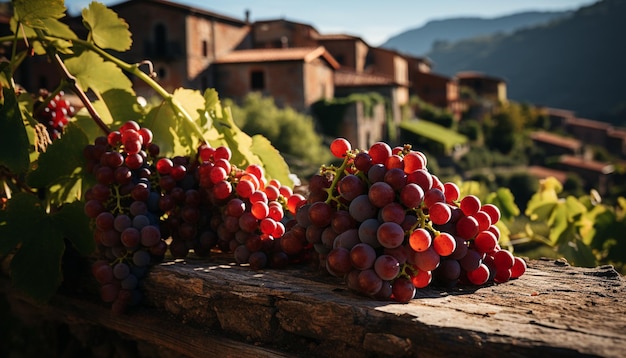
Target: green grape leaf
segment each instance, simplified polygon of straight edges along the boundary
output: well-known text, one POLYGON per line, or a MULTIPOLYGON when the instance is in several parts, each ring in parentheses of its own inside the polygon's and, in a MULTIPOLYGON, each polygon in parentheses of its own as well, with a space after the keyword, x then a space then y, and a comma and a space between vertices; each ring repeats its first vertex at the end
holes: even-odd
MULTIPOLYGON (((49 18, 41 20, 47 32, 59 37, 71 40, 77 38, 76 34, 71 30, 69 26, 56 19, 49 18)), ((32 28, 25 26, 18 30, 18 22, 12 17, 10 24, 11 31, 25 37, 34 38, 38 36, 36 31, 32 28)), ((68 40, 56 39, 50 42, 60 53, 71 54, 72 43, 68 40)), ((36 55, 45 55, 46 51, 40 40, 33 40, 31 44, 36 55)))
POLYGON ((568 239, 563 233, 575 226, 568 218, 568 214, 566 206, 561 203, 554 207, 548 220, 548 224, 551 228, 549 236, 550 240, 552 244, 556 244, 559 240, 568 239))
POLYGON ((27 229, 32 227, 31 219, 28 215, 39 203, 35 196, 24 193, 18 192, 9 199, 5 210, 0 210, 0 254, 7 254, 17 246, 23 237, 22 232, 22 227, 27 229))
POLYGON ((212 115, 217 115, 221 116, 221 105, 218 93, 214 88, 210 88, 205 90, 204 96, 205 104, 205 110, 209 112, 213 111, 216 112, 212 115))
POLYGON ((591 249, 587 246, 577 237, 575 237, 575 233, 564 233, 564 235, 569 236, 569 240, 558 240, 562 242, 556 247, 557 252, 567 259, 572 265, 586 267, 594 267, 597 265, 597 261, 591 249))
POLYGON ((84 166, 83 149, 88 143, 87 137, 76 125, 70 122, 61 138, 55 141, 48 147, 46 152, 40 154, 37 164, 36 169, 29 173, 27 177, 27 182, 31 187, 38 188, 49 188, 55 184, 63 184, 69 178, 79 173, 84 166))
MULTIPOLYGON (((607 209, 602 212, 597 214, 594 218, 594 236, 591 242, 591 246, 596 249, 601 250, 607 241, 617 238, 616 236, 620 237, 620 241, 625 241, 621 239, 621 234, 625 232, 626 226, 624 222, 619 222, 615 212, 607 209)), ((624 253, 626 256, 626 251, 624 253)))
POLYGON ((42 212, 38 217, 31 217, 30 229, 26 231, 22 237, 22 245, 11 261, 11 271, 12 281, 15 287, 23 291, 36 300, 41 301, 46 301, 54 295, 62 281, 61 262, 65 247, 62 234, 54 228, 50 219, 42 212))
MULTIPOLYGON (((72 121, 76 126, 80 128, 88 139, 88 143, 93 143, 96 138, 99 136, 105 135, 102 130, 93 120, 85 108, 82 108, 75 116, 72 121)), ((105 124, 109 126, 111 124, 112 120, 105 104, 101 101, 93 101, 92 104, 96 110, 102 120, 105 124)))
POLYGON ((15 92, 8 88, 2 88, 4 101, 4 104, 0 104, 0 135, 0 165, 5 167, 15 174, 23 173, 28 170, 30 161, 29 154, 30 144, 15 92))
MULTIPOLYGON (((53 34, 57 37, 68 39, 68 40, 77 39, 78 37, 72 29, 66 24, 56 19, 49 18, 43 20, 46 27, 48 33, 53 34)), ((70 46, 72 46, 70 42, 64 41, 70 46)))
POLYGON ((119 89, 132 91, 132 83, 124 74, 121 69, 111 62, 105 62, 97 53, 90 51, 85 51, 78 56, 67 59, 65 62, 67 68, 77 79, 77 84, 82 90, 86 91, 90 88, 96 92, 103 93, 112 89, 119 89))
POLYGON ((605 213, 610 212, 606 206, 600 205, 596 205, 584 215, 581 216, 579 223, 580 228, 579 231, 584 244, 591 246, 592 245, 596 236, 597 229, 599 218, 603 216, 605 213))
POLYGON ((485 202, 493 204, 500 209, 501 217, 502 220, 510 220, 520 215, 520 210, 516 203, 513 195, 509 188, 498 188, 494 193, 489 194, 485 202))
POLYGON ((130 49, 132 44, 131 34, 129 30, 129 25, 112 10, 100 3, 93 1, 88 8, 83 9, 82 13, 84 25, 90 30, 90 38, 99 48, 110 49, 122 52, 130 49))
POLYGON ((223 108, 222 115, 220 120, 214 120, 214 125, 219 133, 222 135, 222 139, 225 145, 231 149, 232 155, 230 162, 240 168, 245 168, 251 164, 256 164, 263 165, 261 159, 251 151, 252 143, 252 138, 238 128, 234 122, 229 108, 223 108))
MULTIPOLYGON (((172 100, 179 103, 191 117, 194 122, 193 124, 181 117, 177 122, 176 132, 181 140, 181 145, 193 151, 200 145, 200 143, 205 141, 204 134, 208 128, 202 128, 200 125, 200 113, 205 112, 205 100, 199 91, 181 88, 174 91, 172 100), (194 127, 200 128, 203 136, 199 138, 199 135, 194 127)), ((193 153, 188 151, 180 154, 188 155, 193 153)))
MULTIPOLYGON (((141 109, 136 96, 132 88, 126 89, 118 89, 114 88, 101 93, 101 100, 93 101, 92 104, 104 124, 112 130, 118 129, 120 125, 127 121, 132 120, 140 122, 143 117, 142 109, 141 109)), ((83 108, 76 116, 76 120, 79 125, 85 132, 91 143, 95 138, 104 134, 101 128, 97 126, 87 111, 83 108)))
POLYGON ((558 202, 547 202, 542 204, 533 205, 532 210, 527 209, 526 214, 531 220, 538 221, 544 221, 549 219, 553 214, 553 212, 558 205, 558 202))
POLYGON ((70 241, 80 254, 87 256, 94 252, 95 248, 95 243, 93 239, 93 233, 89 226, 90 219, 84 214, 84 203, 80 201, 76 201, 62 206, 60 210, 51 215, 56 230, 63 233, 64 237, 70 241))
POLYGON ((587 212, 586 208, 576 197, 572 196, 568 196, 565 200, 564 204, 568 215, 568 220, 572 221, 577 220, 583 214, 587 212))
POLYGON ((63 0, 13 0, 14 18, 21 23, 32 28, 46 29, 46 25, 45 20, 50 19, 59 19, 65 16, 65 8, 63 0))
POLYGON ((293 187, 293 181, 289 176, 290 172, 287 164, 284 159, 276 149, 272 145, 268 139, 261 135, 254 135, 252 138, 252 144, 251 148, 252 152, 259 156, 263 164, 266 174, 269 179, 275 179, 280 180, 281 184, 293 187))
POLYGON ((34 195, 22 192, 18 192, 8 201, 6 209, 0 213, 0 252, 6 253, 13 249, 18 248, 11 262, 11 276, 14 286, 24 291, 32 297, 42 301, 51 297, 55 292, 61 281, 61 259, 64 249, 64 244, 62 234, 54 228, 50 217, 46 214, 44 206, 34 195))
POLYGON ((175 134, 176 124, 177 119, 173 111, 171 106, 164 102, 162 102, 159 106, 155 106, 148 114, 143 122, 143 126, 149 128, 152 132, 154 137, 153 141, 159 145, 160 151, 160 155, 168 157, 173 157, 176 152, 180 152, 185 150, 180 146, 180 142, 175 134))
POLYGON ((111 129, 116 130, 124 123, 131 120, 139 122, 142 117, 136 95, 133 90, 123 89, 112 89, 102 93, 102 98, 109 114, 111 118, 107 123, 111 129))
POLYGON ((205 136, 214 130, 207 125, 201 125, 203 115, 205 112, 205 102, 203 97, 199 91, 181 88, 174 91, 171 101, 183 109, 190 116, 193 123, 191 123, 181 115, 177 115, 174 111, 175 107, 170 104, 167 100, 151 110, 143 124, 152 130, 155 140, 159 145, 163 155, 171 156, 176 155, 195 155, 195 150, 201 143, 206 141, 205 136))

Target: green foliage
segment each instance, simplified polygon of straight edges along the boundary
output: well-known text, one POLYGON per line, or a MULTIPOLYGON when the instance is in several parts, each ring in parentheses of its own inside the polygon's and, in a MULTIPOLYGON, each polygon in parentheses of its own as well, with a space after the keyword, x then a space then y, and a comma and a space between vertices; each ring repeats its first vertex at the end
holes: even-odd
POLYGON ((467 137, 460 134, 455 131, 431 122, 422 120, 413 120, 409 121, 404 121, 400 123, 400 127, 403 131, 403 139, 408 142, 437 155, 450 155, 456 147, 467 143, 467 137))
POLYGON ((14 16, 15 21, 32 28, 43 29, 47 29, 45 22, 46 20, 63 18, 65 14, 65 7, 62 0, 54 0, 45 2, 24 0, 13 0, 14 16))
POLYGON ((491 148, 505 154, 511 152, 515 146, 515 142, 517 137, 516 127, 510 116, 506 113, 499 113, 492 118, 486 134, 486 144, 491 148))
POLYGON ((252 136, 263 135, 282 153, 295 157, 306 162, 311 166, 316 167, 330 160, 330 153, 322 141, 322 137, 316 133, 312 118, 297 112, 290 108, 280 109, 276 106, 272 98, 264 97, 257 93, 251 93, 245 99, 241 107, 230 103, 236 123, 243 131, 252 136))
POLYGON ((95 245, 92 240, 87 218, 82 211, 83 204, 79 202, 68 204, 51 214, 47 214, 45 205, 35 197, 27 193, 16 193, 8 202, 6 210, 0 211, 0 254, 5 255, 15 251, 15 255, 11 262, 11 276, 16 287, 23 290, 34 298, 41 300, 46 300, 54 294, 62 279, 61 268, 61 258, 65 249, 64 238, 71 240, 82 254, 90 254, 95 245))
MULTIPOLYGON (((367 93, 353 93, 346 97, 322 100, 317 102, 312 105, 311 109, 314 116, 323 133, 328 136, 334 137, 338 137, 342 136, 341 129, 347 107, 357 102, 363 103, 365 116, 372 117, 375 106, 379 104, 386 104, 385 98, 378 93, 372 92, 367 93)), ((388 123, 391 121, 391 114, 386 110, 386 119, 388 123)))
POLYGON ((29 163, 29 141, 15 93, 12 89, 2 88, 4 103, 1 104, 0 111, 0 141, 0 168, 3 166, 13 172, 19 173, 27 170, 29 163))
POLYGON ((88 7, 82 11, 83 21, 84 25, 90 30, 89 37, 98 47, 105 49, 110 49, 118 51, 125 51, 130 49, 132 43, 131 34, 128 30, 128 25, 124 20, 119 18, 115 12, 109 9, 104 5, 93 1, 88 7))
POLYGON ((471 119, 460 121, 458 129, 459 133, 465 135, 471 142, 480 143, 483 139, 483 133, 482 128, 480 124, 477 120, 471 119))
POLYGON ((418 97, 415 96, 410 99, 411 104, 414 108, 415 114, 417 118, 426 120, 440 125, 447 128, 454 128, 456 124, 454 117, 452 113, 446 109, 440 108, 422 100, 418 97))
POLYGON ((84 192, 94 178, 86 175, 83 149, 97 137, 127 121, 134 120, 151 129, 163 155, 170 157, 178 155, 194 157, 200 143, 209 143, 214 146, 227 145, 233 154, 232 163, 243 168, 250 164, 264 166, 268 179, 276 178, 286 185, 293 185, 286 162, 268 140, 260 135, 251 137, 239 129, 234 122, 229 108, 222 107, 216 92, 209 89, 203 94, 195 90, 181 88, 170 94, 135 65, 127 64, 104 50, 127 51, 132 43, 127 23, 111 10, 94 1, 82 12, 83 23, 89 32, 86 39, 79 39, 69 27, 57 20, 66 14, 62 1, 23 0, 14 2, 15 15, 11 21, 11 29, 20 35, 3 39, 21 41, 25 35, 37 54, 46 54, 51 61, 70 72, 47 99, 76 82, 75 92, 88 91, 98 100, 84 102, 85 108, 65 128, 61 138, 46 144, 34 114, 34 97, 22 93, 18 99, 11 74, 22 64, 23 55, 14 53, 10 61, 0 64, 2 91, 0 108, 0 255, 11 255, 11 277, 14 285, 38 300, 44 301, 54 295, 63 278, 61 259, 68 245, 72 245, 81 255, 90 255, 95 249, 92 229, 84 212, 84 192), (144 106, 138 100, 127 74, 144 81, 161 97, 144 106))
POLYGON ((527 204, 539 186, 536 178, 527 172, 516 172, 509 176, 511 177, 506 178, 506 185, 511 191, 516 199, 516 202, 523 212, 526 208, 527 204))
POLYGON ((118 89, 131 90, 132 84, 128 78, 124 74, 121 69, 117 67, 114 63, 109 62, 105 62, 103 58, 97 54, 91 51, 85 51, 78 56, 69 58, 65 60, 65 64, 69 71, 76 77, 79 87, 85 91, 91 89, 97 93, 103 93, 109 90, 118 89))

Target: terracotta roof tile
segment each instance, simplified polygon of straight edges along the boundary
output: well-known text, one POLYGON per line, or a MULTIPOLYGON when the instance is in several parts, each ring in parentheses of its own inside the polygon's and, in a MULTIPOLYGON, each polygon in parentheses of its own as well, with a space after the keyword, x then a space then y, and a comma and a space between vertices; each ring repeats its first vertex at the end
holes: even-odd
POLYGON ((614 167, 612 164, 591 160, 587 160, 581 157, 568 155, 563 155, 560 159, 560 163, 567 166, 579 168, 597 172, 605 174, 609 174, 614 171, 614 167))
POLYGON ((335 86, 340 87, 348 87, 371 86, 391 86, 395 84, 394 80, 389 77, 380 75, 364 73, 359 73, 352 71, 336 71, 335 74, 335 86))
POLYGON ((339 65, 333 57, 326 51, 324 47, 299 47, 297 48, 282 48, 260 49, 250 49, 233 51, 219 58, 215 61, 216 64, 235 63, 271 62, 290 61, 300 61, 309 62, 319 57, 324 57, 334 69, 338 69, 339 65))
POLYGON ((571 118, 566 121, 566 125, 571 125, 596 129, 602 129, 607 130, 612 127, 609 123, 593 120, 581 118, 571 118))
POLYGON ((556 178, 559 182, 564 183, 567 178, 567 172, 562 171, 548 168, 540 166, 529 166, 527 170, 529 174, 535 177, 540 179, 544 179, 550 177, 556 178))
POLYGON ((562 147, 576 150, 582 147, 582 141, 572 138, 565 137, 553 134, 548 132, 542 131, 538 131, 530 134, 531 139, 535 141, 540 142, 551 144, 562 147))
POLYGON ((319 34, 315 36, 315 39, 320 40, 359 40, 363 42, 364 42, 360 37, 352 35, 346 34, 319 34))
POLYGON ((461 71, 454 76, 460 80, 469 79, 473 79, 477 78, 498 82, 506 82, 506 80, 502 78, 486 74, 481 72, 475 71, 461 71))

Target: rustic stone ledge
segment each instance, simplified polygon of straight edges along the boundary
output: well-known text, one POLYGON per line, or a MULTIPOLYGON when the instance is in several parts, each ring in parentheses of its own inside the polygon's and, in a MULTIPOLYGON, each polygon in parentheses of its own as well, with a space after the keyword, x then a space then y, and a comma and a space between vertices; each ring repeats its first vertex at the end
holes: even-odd
MULTIPOLYGON (((114 316, 101 304, 70 297, 58 297, 49 305, 36 308, 45 316, 103 326, 138 340, 160 346, 184 356, 318 356, 341 357, 366 356, 503 356, 590 356, 619 357, 626 349, 626 281, 610 266, 591 268, 572 267, 563 261, 532 260, 524 277, 503 284, 445 289, 429 288, 418 291, 418 298, 407 304, 374 301, 351 293, 339 280, 319 272, 298 268, 253 271, 230 263, 227 258, 217 256, 208 261, 192 260, 167 262, 153 268, 145 282, 146 306, 125 316, 114 316)), ((27 306, 28 301, 16 300, 27 306)))

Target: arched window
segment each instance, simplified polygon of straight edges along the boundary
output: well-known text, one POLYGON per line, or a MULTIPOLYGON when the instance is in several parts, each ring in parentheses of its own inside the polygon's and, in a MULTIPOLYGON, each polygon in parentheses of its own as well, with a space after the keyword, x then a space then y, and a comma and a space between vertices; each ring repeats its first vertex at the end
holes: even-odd
POLYGON ((164 24, 157 24, 154 29, 154 33, 155 49, 156 55, 167 55, 167 30, 164 24))

